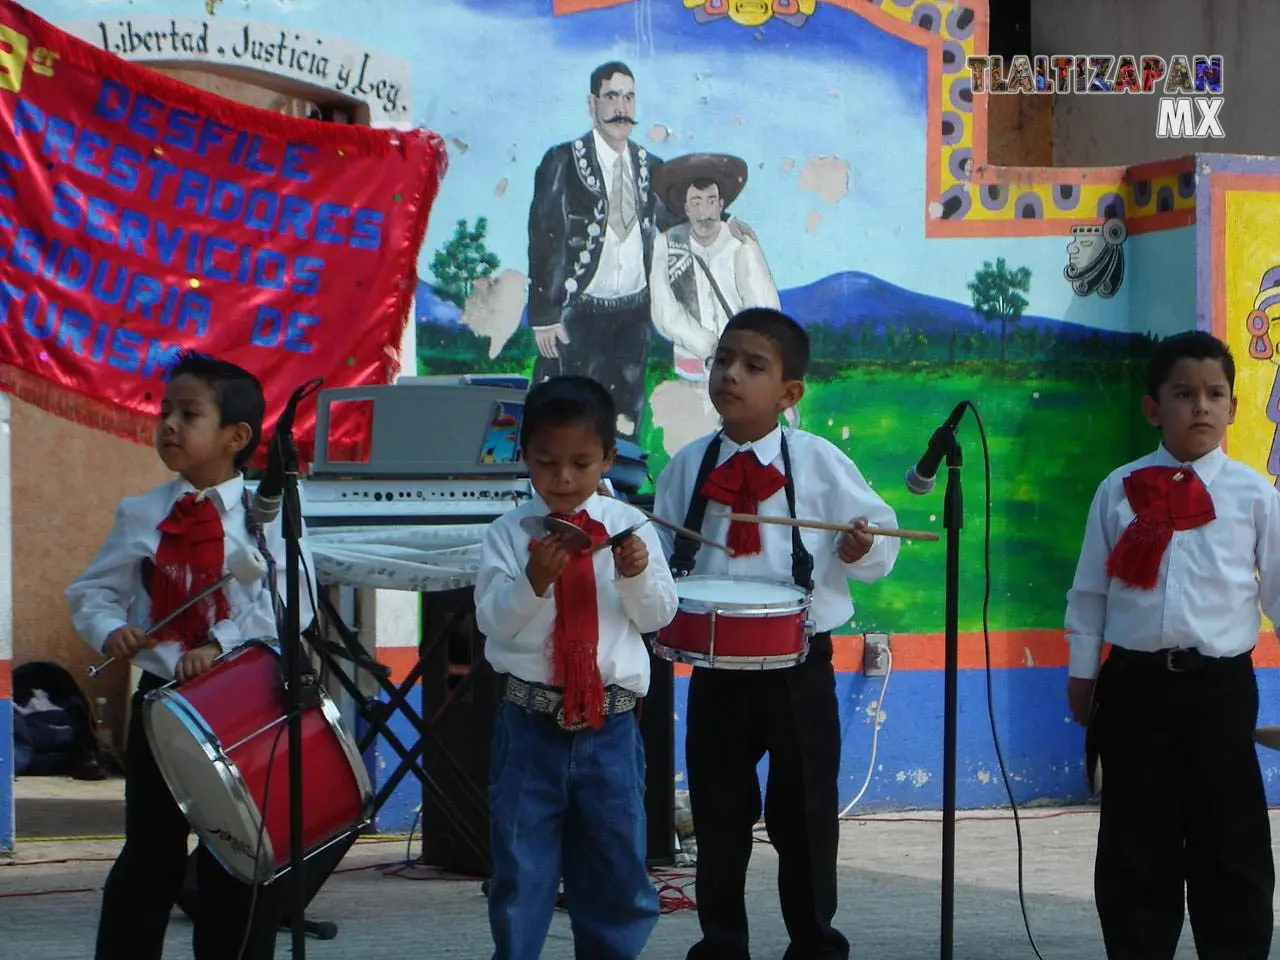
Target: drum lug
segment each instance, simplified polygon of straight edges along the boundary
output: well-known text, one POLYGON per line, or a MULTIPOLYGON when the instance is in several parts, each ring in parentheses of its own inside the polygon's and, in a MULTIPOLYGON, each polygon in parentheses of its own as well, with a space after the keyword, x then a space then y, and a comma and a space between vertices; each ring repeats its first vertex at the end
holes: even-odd
POLYGON ((803 627, 804 635, 808 638, 814 635, 816 627, 816 623, 811 620, 805 620, 803 623, 803 627))

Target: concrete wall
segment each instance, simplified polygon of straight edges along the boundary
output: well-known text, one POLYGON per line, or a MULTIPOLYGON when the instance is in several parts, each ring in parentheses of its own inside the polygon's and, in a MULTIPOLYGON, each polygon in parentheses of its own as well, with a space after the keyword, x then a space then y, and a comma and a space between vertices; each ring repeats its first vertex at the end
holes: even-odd
POLYGON ((1061 96, 1054 98, 1054 164, 1063 167, 1130 164, 1171 158, 1198 151, 1269 155, 1280 154, 1280 133, 1273 121, 1274 39, 1280 29, 1280 6, 1241 0, 1088 0, 1032 0, 1030 54, 1144 55, 1217 54, 1223 57, 1224 104, 1220 116, 1226 139, 1160 139, 1156 137, 1157 97, 1147 96, 1061 96))

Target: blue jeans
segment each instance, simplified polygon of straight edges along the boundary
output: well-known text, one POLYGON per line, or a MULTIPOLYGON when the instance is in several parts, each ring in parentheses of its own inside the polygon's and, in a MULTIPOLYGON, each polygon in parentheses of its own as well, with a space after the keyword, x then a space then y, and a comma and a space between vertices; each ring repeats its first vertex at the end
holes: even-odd
POLYGON ((658 920, 658 899, 646 867, 645 760, 639 726, 633 711, 609 719, 600 730, 563 731, 551 716, 534 714, 504 702, 496 718, 492 748, 490 782, 492 874, 489 889, 489 916, 495 947, 494 960, 538 960, 547 936, 563 876, 577 957, 588 960, 636 960, 658 920))

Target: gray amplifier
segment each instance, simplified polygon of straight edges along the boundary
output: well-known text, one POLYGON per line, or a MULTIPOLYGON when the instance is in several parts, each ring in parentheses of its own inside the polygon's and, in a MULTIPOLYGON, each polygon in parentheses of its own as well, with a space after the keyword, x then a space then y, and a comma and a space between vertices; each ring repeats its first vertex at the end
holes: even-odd
POLYGON ((526 476, 518 441, 526 391, 522 377, 432 377, 402 379, 396 384, 322 390, 317 397, 316 446, 311 477, 457 477, 526 476))

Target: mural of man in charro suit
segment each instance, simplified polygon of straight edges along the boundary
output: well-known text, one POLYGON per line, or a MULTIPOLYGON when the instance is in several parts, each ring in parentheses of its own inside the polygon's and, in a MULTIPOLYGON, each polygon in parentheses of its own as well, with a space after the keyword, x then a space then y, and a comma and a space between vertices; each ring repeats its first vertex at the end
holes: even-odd
MULTIPOLYGON (((537 169, 529 220, 529 286, 528 318, 539 349, 533 376, 535 383, 560 373, 592 376, 612 392, 618 413, 618 434, 621 439, 637 440, 646 402, 646 372, 651 331, 649 281, 654 235, 676 222, 652 192, 652 177, 663 161, 629 139, 636 123, 634 74, 626 64, 614 60, 593 70, 586 104, 594 126, 587 134, 548 149, 537 169)), ((732 218, 728 226, 735 236, 754 236, 746 225, 732 218)))

